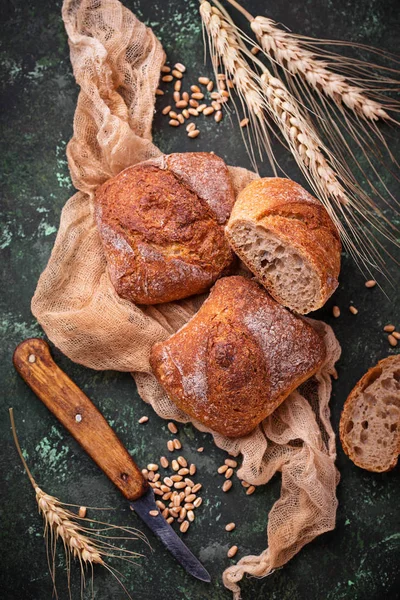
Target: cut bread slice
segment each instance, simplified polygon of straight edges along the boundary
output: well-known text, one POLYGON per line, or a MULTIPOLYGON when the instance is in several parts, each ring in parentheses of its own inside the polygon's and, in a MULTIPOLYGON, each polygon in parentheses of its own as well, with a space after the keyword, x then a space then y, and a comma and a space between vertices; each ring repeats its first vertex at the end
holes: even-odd
POLYGON ((356 465, 369 471, 376 472, 383 472, 391 470, 396 466, 400 452, 400 355, 395 355, 382 360, 365 374, 354 388, 345 402, 341 417, 339 430, 341 442, 345 452, 356 465))
POLYGON ((306 314, 323 306, 337 287, 340 264, 341 245, 337 230, 322 204, 312 196, 298 184, 288 179, 278 178, 266 178, 253 181, 240 192, 233 209, 225 231, 229 242, 235 252, 260 282, 278 302, 300 314, 306 314))
POLYGON ((239 256, 256 276, 260 283, 267 289, 276 300, 300 314, 305 314, 323 305, 321 283, 316 270, 307 258, 302 256, 299 250, 288 244, 286 240, 271 231, 255 226, 250 223, 237 223, 234 228, 234 241, 232 245, 239 256))

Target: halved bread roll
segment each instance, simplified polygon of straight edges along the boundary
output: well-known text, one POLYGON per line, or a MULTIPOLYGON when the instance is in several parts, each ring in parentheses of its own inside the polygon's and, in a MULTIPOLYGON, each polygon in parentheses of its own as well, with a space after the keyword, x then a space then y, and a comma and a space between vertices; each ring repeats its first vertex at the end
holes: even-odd
POLYGON ((337 287, 340 264, 341 245, 339 235, 335 226, 322 204, 298 184, 288 179, 280 178, 264 178, 253 181, 239 194, 226 228, 226 234, 233 249, 260 282, 278 302, 302 315, 322 307, 337 287))
POLYGON ((341 417, 339 431, 343 450, 356 465, 369 471, 376 472, 383 472, 391 470, 396 466, 400 452, 400 355, 385 358, 367 372, 356 385, 345 402, 341 417))

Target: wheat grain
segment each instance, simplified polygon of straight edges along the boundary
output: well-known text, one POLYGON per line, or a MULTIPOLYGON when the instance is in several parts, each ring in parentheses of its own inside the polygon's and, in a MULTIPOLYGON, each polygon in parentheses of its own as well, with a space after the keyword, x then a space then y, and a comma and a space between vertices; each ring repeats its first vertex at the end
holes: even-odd
POLYGON ((227 553, 228 558, 232 558, 237 554, 238 550, 238 546, 235 545, 230 548, 229 549, 227 553))
POLYGON ((182 73, 184 73, 186 70, 186 66, 181 63, 176 63, 174 67, 177 70, 182 73))
POLYGON ((184 476, 189 474, 189 469, 187 468, 181 468, 180 470, 179 468, 178 475, 184 476))
POLYGON ((186 520, 185 521, 184 520, 180 526, 180 531, 183 533, 187 532, 189 528, 190 524, 190 522, 186 520))
POLYGON ((231 488, 233 484, 231 479, 226 479, 222 487, 222 491, 224 492, 228 492, 231 488))

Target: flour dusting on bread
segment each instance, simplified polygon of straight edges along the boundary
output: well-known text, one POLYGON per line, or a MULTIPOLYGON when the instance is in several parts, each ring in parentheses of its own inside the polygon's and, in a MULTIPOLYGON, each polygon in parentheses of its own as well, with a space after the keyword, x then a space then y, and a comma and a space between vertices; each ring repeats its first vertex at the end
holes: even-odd
POLYGON ((325 359, 325 346, 317 332, 302 318, 294 315, 274 300, 253 280, 241 276, 223 277, 216 282, 208 298, 189 322, 167 340, 155 344, 151 350, 150 363, 156 377, 171 399, 180 409, 217 432, 230 437, 239 437, 248 434, 267 416, 297 387, 316 372, 325 359))
POLYGON ((138 304, 158 304, 184 298, 207 291, 216 279, 227 272, 234 257, 224 233, 224 226, 234 203, 234 194, 227 167, 221 159, 209 153, 172 154, 162 160, 157 159, 138 164, 125 170, 105 183, 97 190, 95 202, 97 224, 105 252, 110 278, 119 296, 138 304))

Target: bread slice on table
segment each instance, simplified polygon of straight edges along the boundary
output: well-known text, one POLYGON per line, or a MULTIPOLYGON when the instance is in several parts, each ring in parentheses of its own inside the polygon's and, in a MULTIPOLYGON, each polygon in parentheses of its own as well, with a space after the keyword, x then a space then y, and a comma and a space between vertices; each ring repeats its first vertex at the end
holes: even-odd
POLYGON ((107 262, 108 272, 117 294, 121 297, 138 304, 157 304, 180 299, 207 291, 219 276, 227 273, 234 257, 224 233, 224 228, 234 203, 234 194, 228 170, 223 160, 210 153, 179 153, 153 159, 128 168, 106 182, 97 190, 95 199, 96 219, 107 262))
POLYGON ((340 422, 340 438, 344 451, 357 466, 373 472, 383 472, 391 470, 396 466, 400 452, 400 355, 385 358, 367 372, 356 385, 345 402, 340 422))
POLYGON ((340 268, 341 245, 338 231, 322 204, 298 184, 286 178, 264 178, 255 180, 245 187, 239 195, 233 209, 226 228, 226 234, 233 249, 260 282, 278 302, 300 314, 304 314, 322 307, 337 287, 340 268))
POLYGON ((316 372, 325 359, 325 345, 318 333, 303 318, 296 316, 272 299, 263 288, 253 280, 240 276, 224 277, 216 282, 208 298, 190 321, 166 341, 156 343, 151 350, 150 363, 156 377, 170 398, 180 409, 212 430, 229 437, 240 437, 249 433, 279 406, 291 392, 316 372))

